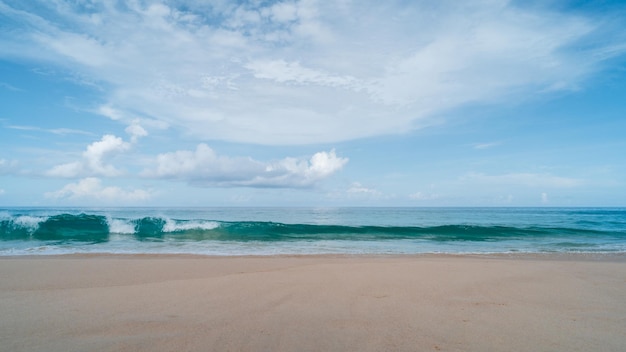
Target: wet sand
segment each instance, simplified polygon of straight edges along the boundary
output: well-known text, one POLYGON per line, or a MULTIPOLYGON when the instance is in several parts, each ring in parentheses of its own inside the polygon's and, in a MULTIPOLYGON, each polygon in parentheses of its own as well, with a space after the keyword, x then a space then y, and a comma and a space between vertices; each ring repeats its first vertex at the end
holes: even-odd
POLYGON ((622 256, 603 257, 579 255, 555 256, 489 256, 483 257, 431 255, 388 257, 332 257, 328 256, 274 257, 212 257, 139 255, 135 256, 80 256, 0 258, 0 351, 458 351, 624 351, 626 347, 626 259, 622 256))

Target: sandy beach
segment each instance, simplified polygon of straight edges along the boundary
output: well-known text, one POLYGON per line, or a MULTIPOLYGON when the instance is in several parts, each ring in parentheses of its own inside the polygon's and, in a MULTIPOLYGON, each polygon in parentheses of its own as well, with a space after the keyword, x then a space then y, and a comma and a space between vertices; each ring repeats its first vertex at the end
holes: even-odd
POLYGON ((626 347, 626 260, 621 256, 604 257, 577 255, 557 256, 482 257, 462 256, 335 257, 321 256, 282 257, 231 257, 143 256, 81 256, 0 258, 0 351, 510 351, 623 351, 626 347))

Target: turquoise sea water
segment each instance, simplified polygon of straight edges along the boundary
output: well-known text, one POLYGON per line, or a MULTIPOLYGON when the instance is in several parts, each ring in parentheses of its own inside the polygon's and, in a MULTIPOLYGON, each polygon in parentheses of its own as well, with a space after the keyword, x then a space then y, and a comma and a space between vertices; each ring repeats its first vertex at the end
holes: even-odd
POLYGON ((214 255, 336 254, 405 254, 428 253, 542 253, 547 252, 626 253, 626 208, 5 208, 0 210, 0 255, 39 255, 81 253, 180 253, 214 255))

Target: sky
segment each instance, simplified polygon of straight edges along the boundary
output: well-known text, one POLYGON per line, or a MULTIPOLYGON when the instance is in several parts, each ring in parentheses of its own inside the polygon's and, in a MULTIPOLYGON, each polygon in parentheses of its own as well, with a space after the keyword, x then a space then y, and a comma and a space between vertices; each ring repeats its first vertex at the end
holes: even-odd
POLYGON ((622 1, 517 1, 495 0, 384 1, 316 0, 287 1, 159 0, 98 1, 86 0, 0 0, 0 206, 626 206, 626 4, 622 1))

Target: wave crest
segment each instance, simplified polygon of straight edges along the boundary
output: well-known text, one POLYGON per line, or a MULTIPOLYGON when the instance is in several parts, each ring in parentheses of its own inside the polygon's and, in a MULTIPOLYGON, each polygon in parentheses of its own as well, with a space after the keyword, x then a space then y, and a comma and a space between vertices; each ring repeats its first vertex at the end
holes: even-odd
POLYGON ((565 238, 572 239, 589 239, 602 237, 623 240, 626 236, 623 231, 596 230, 574 227, 526 227, 463 225, 454 224, 422 227, 416 226, 362 226, 299 224, 288 224, 275 222, 247 221, 223 222, 203 219, 183 220, 160 216, 135 218, 115 218, 98 215, 81 213, 81 214, 62 214, 50 216, 10 215, 3 214, 0 218, 0 241, 30 240, 51 241, 105 242, 111 240, 111 234, 116 238, 127 238, 143 241, 205 241, 209 240, 239 242, 261 241, 266 242, 293 241, 361 241, 416 240, 434 242, 491 242, 525 240, 548 240, 560 242, 565 238))

